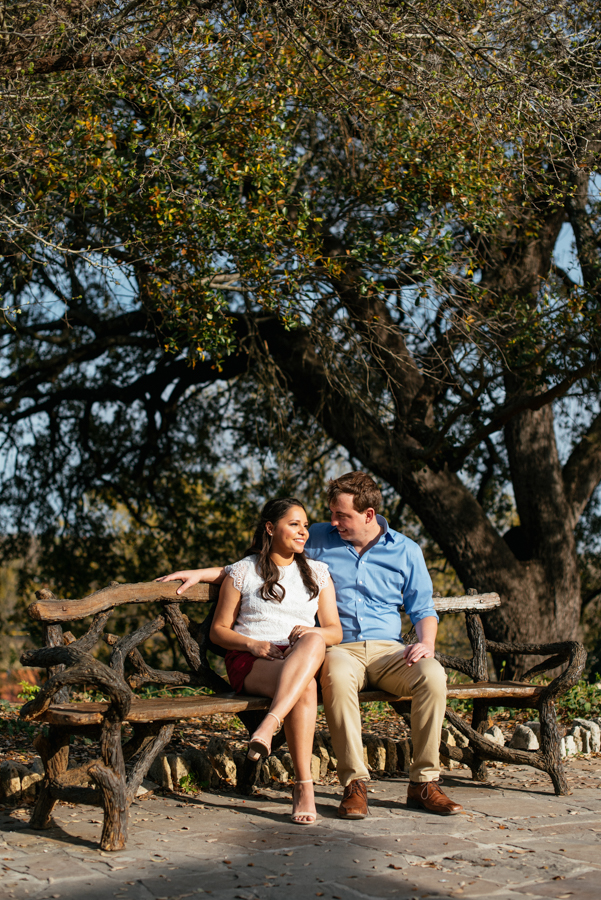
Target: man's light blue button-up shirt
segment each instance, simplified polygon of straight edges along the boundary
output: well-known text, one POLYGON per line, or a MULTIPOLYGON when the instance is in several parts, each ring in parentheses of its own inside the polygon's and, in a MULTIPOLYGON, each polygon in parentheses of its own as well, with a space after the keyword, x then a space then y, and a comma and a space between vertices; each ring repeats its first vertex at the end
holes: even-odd
POLYGON ((305 550, 308 557, 325 562, 328 566, 335 586, 337 604, 343 631, 343 643, 370 640, 401 640, 401 621, 399 608, 403 606, 413 624, 430 615, 437 618, 432 599, 432 584, 421 549, 415 542, 390 528, 383 517, 377 515, 377 521, 385 529, 377 543, 360 556, 352 545, 341 538, 336 528, 327 522, 311 526, 305 550))

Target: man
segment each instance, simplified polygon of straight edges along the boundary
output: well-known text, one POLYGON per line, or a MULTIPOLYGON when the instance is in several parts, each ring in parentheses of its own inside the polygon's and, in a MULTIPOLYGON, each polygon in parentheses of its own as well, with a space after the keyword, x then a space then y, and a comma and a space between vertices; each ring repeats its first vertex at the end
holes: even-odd
POLYGON ((412 732, 413 754, 407 800, 409 806, 445 815, 460 813, 463 807, 448 798, 439 787, 439 742, 446 704, 446 676, 441 665, 433 658, 438 619, 432 603, 432 585, 420 547, 402 534, 390 529, 385 519, 378 514, 382 496, 372 478, 361 472, 352 472, 330 482, 327 490, 332 522, 313 525, 305 549, 307 556, 327 562, 335 586, 338 609, 343 629, 342 643, 328 649, 322 672, 321 682, 325 712, 338 765, 338 775, 345 792, 337 814, 343 818, 363 818, 368 812, 366 783, 370 777, 364 762, 358 692, 369 686, 395 694, 412 696, 412 732), (405 647, 401 642, 401 604, 415 627, 419 642, 405 647))
MULTIPOLYGON (((370 777, 363 758, 358 692, 368 686, 412 698, 412 728, 413 758, 406 804, 446 816, 461 812, 463 808, 445 795, 439 786, 439 742, 446 704, 446 674, 433 655, 438 622, 432 601, 432 583, 419 545, 392 529, 378 512, 383 498, 374 480, 363 472, 352 472, 330 482, 327 490, 332 522, 312 525, 305 549, 307 556, 327 563, 335 586, 337 604, 343 630, 342 643, 328 649, 322 671, 321 684, 325 711, 338 764, 338 777, 345 790, 337 815, 347 819, 363 819, 368 813, 366 782, 370 777), (419 642, 404 647, 401 640, 400 606, 404 607, 416 630, 419 642)), ((197 582, 222 582, 224 568, 182 571, 165 576, 158 581, 183 580, 178 595, 197 582)))

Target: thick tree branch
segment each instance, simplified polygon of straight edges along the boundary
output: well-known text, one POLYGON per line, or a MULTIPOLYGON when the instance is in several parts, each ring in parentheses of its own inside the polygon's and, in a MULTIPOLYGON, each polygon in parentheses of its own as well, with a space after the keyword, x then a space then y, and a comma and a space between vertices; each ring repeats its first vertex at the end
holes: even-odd
POLYGON ((151 51, 144 46, 127 48, 117 51, 109 51, 94 53, 82 53, 78 54, 66 53, 45 56, 30 62, 17 62, 11 67, 4 66, 0 68, 0 77, 22 74, 32 77, 62 72, 75 71, 87 69, 102 69, 114 65, 131 65, 149 56, 151 51))
POLYGON ((563 469, 563 478, 566 497, 571 510, 573 523, 576 524, 584 511, 595 489, 601 480, 601 413, 593 421, 586 433, 572 451, 563 469))
MULTIPOLYGON (((76 383, 62 388, 50 389, 46 394, 38 390, 39 383, 51 381, 67 364, 63 355, 57 363, 57 367, 50 375, 47 371, 34 380, 28 380, 9 400, 0 405, 0 409, 7 420, 14 422, 41 413, 51 414, 65 404, 71 402, 80 402, 90 406, 95 403, 120 403, 128 406, 149 396, 153 399, 152 408, 168 412, 188 387, 233 378, 245 372, 248 367, 248 358, 243 352, 225 360, 220 369, 214 366, 211 361, 199 362, 193 366, 188 359, 163 358, 151 371, 122 385, 101 382, 93 386, 76 383), (166 403, 159 399, 164 391, 177 381, 178 385, 166 403), (23 409, 19 409, 19 405, 26 397, 34 402, 23 409)), ((100 357, 114 345, 110 342, 94 341, 80 351, 87 361, 100 357)), ((135 346, 136 342, 134 337, 125 343, 129 346, 135 346)), ((69 364, 74 360, 69 357, 69 364)))
MULTIPOLYGON (((595 232, 588 209, 590 201, 590 172, 586 169, 578 169, 572 172, 571 178, 573 189, 566 197, 566 207, 574 233, 584 285, 591 295, 598 300, 601 295, 601 261, 599 243, 599 238, 595 232)), ((595 150, 599 150, 599 142, 595 142, 595 150)))
MULTIPOLYGON (((465 442, 448 453, 449 463, 457 470, 461 467, 469 454, 487 437, 499 431, 513 418, 526 410, 537 411, 565 396, 575 383, 593 374, 601 369, 601 359, 596 359, 580 367, 552 388, 538 393, 526 393, 515 396, 495 413, 487 424, 476 429, 465 442)), ((440 432, 432 445, 412 450, 411 454, 417 459, 429 460, 435 457, 443 446, 445 434, 440 432)))
MULTIPOLYGON (((333 286, 350 315, 357 331, 364 339, 365 349, 388 380, 398 408, 400 420, 404 420, 416 395, 423 386, 424 376, 408 350, 401 330, 391 316, 390 311, 379 293, 365 286, 361 271, 351 265, 342 263, 343 272, 340 277, 332 279, 333 286)), ((347 259, 346 250, 340 242, 330 236, 324 244, 324 255, 331 258, 347 259)))

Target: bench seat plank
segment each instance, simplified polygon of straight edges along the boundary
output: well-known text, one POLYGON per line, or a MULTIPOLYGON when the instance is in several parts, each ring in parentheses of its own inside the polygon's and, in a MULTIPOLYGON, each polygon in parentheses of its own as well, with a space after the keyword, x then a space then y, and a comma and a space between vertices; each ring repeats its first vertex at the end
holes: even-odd
MULTIPOLYGON (((271 701, 267 698, 232 694, 230 695, 183 697, 170 697, 133 700, 126 721, 133 723, 147 723, 157 721, 172 721, 203 717, 218 713, 235 714, 239 712, 268 709, 271 701)), ((485 698, 491 700, 512 698, 536 701, 542 689, 535 685, 513 682, 482 682, 473 684, 453 685, 447 691, 447 699, 466 699, 485 698)), ((49 724, 81 726, 102 724, 102 714, 109 704, 101 702, 83 702, 53 705, 35 720, 49 724)), ((411 702, 411 696, 397 696, 381 691, 363 691, 359 696, 361 702, 385 701, 390 702, 411 702)))

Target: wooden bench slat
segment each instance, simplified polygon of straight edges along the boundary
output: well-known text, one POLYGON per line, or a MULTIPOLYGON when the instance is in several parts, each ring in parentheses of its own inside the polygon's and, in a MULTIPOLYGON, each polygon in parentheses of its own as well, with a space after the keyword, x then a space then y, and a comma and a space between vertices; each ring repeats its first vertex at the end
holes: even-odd
POLYGON ((501 598, 497 593, 492 592, 475 595, 465 595, 458 597, 437 597, 433 598, 434 608, 439 613, 464 612, 483 612, 497 607, 501 605, 501 598))
POLYGON ((182 582, 155 583, 144 583, 116 585, 105 588, 79 600, 38 599, 28 607, 28 614, 33 620, 56 623, 76 621, 120 605, 153 602, 204 603, 217 600, 220 586, 211 584, 198 584, 188 589, 184 595, 177 595, 176 591, 182 582))
MULTIPOLYGON (((212 584, 198 584, 188 589, 184 595, 177 595, 176 591, 182 582, 157 583, 152 582, 133 584, 113 585, 96 592, 83 599, 64 600, 38 598, 27 610, 32 620, 57 623, 77 621, 104 611, 116 606, 150 602, 204 603, 217 600, 220 586, 212 584)), ((498 607, 502 601, 497 593, 492 592, 478 595, 456 597, 434 598, 434 607, 440 614, 466 611, 481 612, 498 607)))
MULTIPOLYGON (((232 693, 231 697, 226 695, 199 697, 167 697, 142 700, 134 698, 127 720, 131 723, 143 723, 198 718, 218 713, 233 714, 245 711, 268 709, 271 701, 267 698, 240 696, 232 693)), ((505 699, 512 697, 519 699, 536 699, 542 690, 539 686, 510 682, 484 682, 480 683, 450 686, 447 692, 447 699, 472 699, 476 698, 505 699)), ((37 721, 58 725, 93 725, 102 723, 102 714, 109 704, 101 702, 81 702, 83 703, 58 704, 49 708, 37 721)), ((360 702, 384 701, 388 702, 411 701, 411 696, 397 696, 381 691, 364 691, 359 694, 360 702)))

